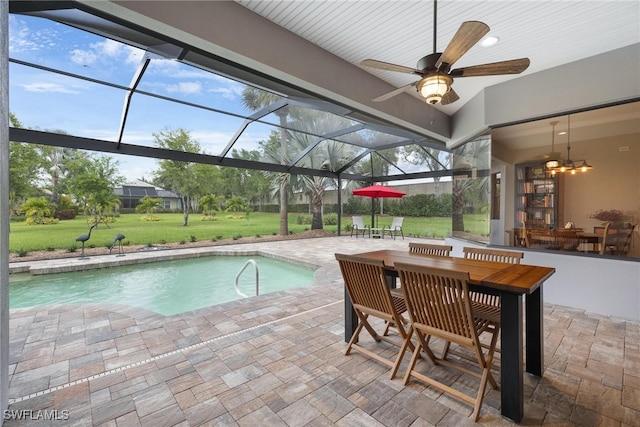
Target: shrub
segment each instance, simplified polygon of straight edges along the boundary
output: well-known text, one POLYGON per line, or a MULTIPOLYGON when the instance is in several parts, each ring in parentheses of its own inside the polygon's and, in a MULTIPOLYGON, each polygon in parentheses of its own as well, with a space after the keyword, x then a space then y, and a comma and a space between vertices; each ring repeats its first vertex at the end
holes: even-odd
POLYGON ((22 248, 21 248, 17 251, 17 255, 20 257, 26 257, 28 255, 28 251, 26 249, 22 248))
POLYGON ((296 224, 301 225, 310 225, 312 222, 312 216, 310 215, 304 215, 300 214, 302 215, 297 215, 296 220, 296 224))
POLYGON ((330 214, 325 214, 323 217, 323 221, 324 225, 337 225, 338 221, 338 215, 335 213, 328 213, 330 214))
POLYGON ((77 215, 76 211, 72 209, 63 209, 56 211, 55 216, 55 218, 56 218, 60 220, 70 220, 74 219, 77 215))
POLYGON ((197 239, 195 235, 191 235, 190 238, 190 242, 195 243, 193 242, 197 242, 197 239))
POLYGON ((72 253, 76 252, 78 248, 77 247, 75 244, 71 244, 73 245, 70 245, 67 249, 68 252, 72 253))

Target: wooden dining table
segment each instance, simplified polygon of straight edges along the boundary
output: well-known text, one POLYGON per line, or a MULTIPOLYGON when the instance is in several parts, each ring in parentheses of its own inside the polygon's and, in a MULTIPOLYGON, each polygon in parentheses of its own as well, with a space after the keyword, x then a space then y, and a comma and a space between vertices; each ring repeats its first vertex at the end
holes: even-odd
MULTIPOLYGON (((395 250, 378 250, 354 255, 364 259, 384 261, 389 284, 394 286, 397 275, 394 265, 397 261, 427 267, 438 268, 469 273, 471 289, 500 296, 501 302, 501 415, 520 423, 524 413, 524 371, 537 376, 542 376, 544 363, 543 326, 543 282, 555 272, 555 268, 521 264, 512 264, 468 259, 457 257, 445 257, 413 255, 407 251, 395 250), (523 362, 523 343, 524 339, 523 314, 526 319, 526 367, 523 362), (526 296, 523 313, 523 295, 526 296)), ((350 340, 357 326, 358 320, 345 290, 345 342, 350 340)))

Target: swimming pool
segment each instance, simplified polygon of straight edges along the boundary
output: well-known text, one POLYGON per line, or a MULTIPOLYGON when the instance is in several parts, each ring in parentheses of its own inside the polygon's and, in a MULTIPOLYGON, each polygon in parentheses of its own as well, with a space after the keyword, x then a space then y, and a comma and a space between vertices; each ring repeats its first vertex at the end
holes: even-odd
MULTIPOLYGON (((10 275, 10 308, 16 308, 57 304, 103 302, 135 306, 164 315, 171 315, 241 299, 234 289, 235 277, 249 259, 254 259, 258 265, 260 294, 313 284, 314 280, 313 270, 270 258, 258 256, 212 256, 200 258, 166 261, 86 271, 34 276, 24 274, 10 275)), ((239 277, 238 288, 249 297, 255 295, 255 272, 250 264, 239 277)))

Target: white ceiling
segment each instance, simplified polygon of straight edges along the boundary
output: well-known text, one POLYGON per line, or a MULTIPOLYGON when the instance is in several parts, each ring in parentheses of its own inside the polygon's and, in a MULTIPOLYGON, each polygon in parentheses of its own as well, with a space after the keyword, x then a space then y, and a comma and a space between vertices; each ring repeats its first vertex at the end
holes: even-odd
MULTIPOLYGON (((532 64, 522 75, 530 74, 640 42, 640 1, 583 1, 540 1, 534 0, 486 1, 440 0, 437 4, 437 51, 442 52, 463 21, 476 20, 486 23, 491 29, 488 35, 500 37, 499 43, 491 47, 474 46, 455 64, 454 68, 526 57, 530 58, 532 64)), ((357 64, 368 58, 415 68, 418 59, 433 52, 433 1, 372 0, 362 1, 329 1, 323 0, 287 1, 235 0, 240 4, 350 63, 357 64)), ((453 86, 461 99, 447 106, 436 105, 439 110, 451 115, 483 89, 519 76, 501 76, 457 78, 453 86)), ((362 68, 396 87, 404 86, 417 80, 414 75, 362 68)), ((412 87, 407 91, 418 96, 412 87)), ((615 63, 611 68, 615 72, 615 63)))
MULTIPOLYGON (((447 106, 435 105, 439 109, 450 116, 485 88, 499 83, 640 42, 640 1, 536 1, 532 0, 486 1, 440 0, 437 4, 437 52, 444 49, 463 21, 478 20, 488 24, 491 29, 488 35, 499 37, 499 42, 492 47, 473 46, 452 68, 526 57, 532 61, 530 67, 521 75, 457 78, 453 86, 461 99, 447 106)), ((415 68, 418 59, 433 52, 433 31, 434 3, 430 1, 327 1, 323 0, 285 1, 235 0, 241 5, 345 60, 356 65, 369 58, 415 68)), ((575 139, 587 139, 602 136, 640 131, 640 107, 636 103, 572 115, 571 127, 575 139)), ((521 149, 549 144, 552 120, 558 120, 557 132, 567 131, 567 116, 497 129, 491 133, 496 141, 505 143, 516 138, 521 149)), ((398 88, 417 80, 415 75, 376 70, 361 68, 398 88)), ((412 87, 407 92, 419 97, 412 87)))

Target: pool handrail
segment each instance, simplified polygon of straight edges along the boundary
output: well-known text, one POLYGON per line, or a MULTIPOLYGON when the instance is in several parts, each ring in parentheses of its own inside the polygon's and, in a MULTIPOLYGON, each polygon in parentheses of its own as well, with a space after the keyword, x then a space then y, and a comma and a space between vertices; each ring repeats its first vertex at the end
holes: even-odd
POLYGON ((245 298, 248 298, 248 296, 239 290, 238 283, 239 278, 241 274, 242 274, 249 264, 253 264, 255 272, 256 290, 256 296, 259 295, 259 271, 258 266, 255 260, 249 258, 237 274, 235 278, 235 290, 237 294, 245 298))

